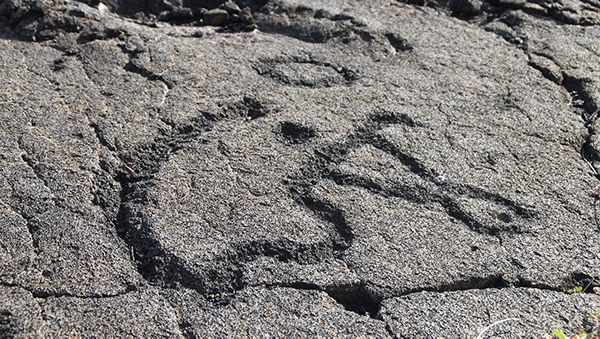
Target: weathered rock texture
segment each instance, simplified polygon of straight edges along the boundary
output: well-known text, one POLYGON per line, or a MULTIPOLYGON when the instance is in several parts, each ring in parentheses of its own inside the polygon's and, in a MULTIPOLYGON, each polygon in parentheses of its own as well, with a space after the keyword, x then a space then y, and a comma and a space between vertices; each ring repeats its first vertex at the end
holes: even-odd
POLYGON ((0 333, 4 336, 163 336, 217 337, 278 336, 474 337, 487 326, 502 319, 519 318, 486 331, 486 336, 541 337, 555 326, 568 333, 591 328, 586 314, 600 307, 600 296, 589 293, 600 284, 600 229, 598 221, 600 154, 600 4, 596 1, 459 1, 406 4, 395 1, 187 1, 57 1, 1 0, 0 5, 0 134, 0 333), (575 286, 587 287, 582 295, 565 293, 575 286))

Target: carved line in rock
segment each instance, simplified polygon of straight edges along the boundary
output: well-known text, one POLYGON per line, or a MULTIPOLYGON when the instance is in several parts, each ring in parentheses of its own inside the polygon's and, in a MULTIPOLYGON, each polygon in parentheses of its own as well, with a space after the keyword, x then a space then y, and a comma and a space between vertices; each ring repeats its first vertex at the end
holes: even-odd
POLYGON ((229 103, 222 106, 223 112, 221 113, 202 112, 203 117, 210 122, 216 122, 228 119, 232 119, 241 118, 245 120, 254 120, 270 114, 278 112, 278 108, 274 107, 269 102, 248 96, 244 96, 242 100, 233 103, 229 103))
POLYGON ((227 260, 234 262, 248 262, 253 260, 258 257, 272 257, 282 262, 288 262, 293 261, 302 264, 312 264, 320 262, 322 259, 331 257, 331 250, 329 250, 330 245, 326 243, 319 243, 308 245, 287 240, 281 240, 275 241, 252 241, 239 244, 227 260))
POLYGON ((326 202, 322 201, 306 195, 300 197, 301 202, 318 216, 325 222, 333 224, 335 232, 332 236, 332 246, 334 251, 338 253, 343 251, 350 247, 355 236, 351 228, 345 219, 343 211, 326 202))
POLYGON ((312 58, 294 57, 293 58, 279 59, 263 60, 254 67, 258 74, 282 84, 291 86, 302 87, 317 88, 330 87, 338 85, 350 85, 359 78, 358 72, 352 70, 344 66, 337 65, 324 61, 320 61, 312 58))
MULTIPOLYGON (((437 203, 443 207, 448 215, 462 222, 469 228, 477 233, 496 236, 504 232, 526 233, 528 231, 510 226, 515 219, 530 219, 538 215, 535 211, 500 195, 488 192, 480 188, 464 184, 458 184, 441 187, 435 185, 435 176, 432 170, 423 165, 415 158, 404 152, 383 137, 376 133, 386 126, 401 124, 411 127, 420 126, 420 124, 404 114, 396 114, 388 112, 378 112, 371 117, 371 121, 362 127, 343 145, 336 145, 325 148, 317 152, 321 161, 313 164, 302 172, 310 175, 290 183, 292 193, 299 194, 300 200, 312 202, 307 193, 310 188, 318 179, 329 179, 341 186, 354 186, 363 188, 374 194, 389 197, 398 197, 419 204, 437 203), (426 186, 418 185, 412 186, 397 184, 388 189, 365 177, 342 174, 331 168, 340 163, 351 150, 368 144, 392 156, 405 166, 413 173, 431 183, 426 186), (505 224, 507 228, 484 224, 462 207, 457 199, 461 197, 472 198, 492 202, 505 212, 498 215, 498 219, 505 224)), ((345 236, 353 233, 346 223, 337 223, 338 232, 351 241, 352 237, 345 236)), ((304 204, 315 211, 314 204, 304 204)), ((344 211, 337 211, 341 216, 344 211)))
POLYGON ((145 68, 138 66, 135 61, 138 56, 139 52, 134 52, 128 51, 122 46, 123 53, 127 54, 129 58, 129 62, 123 67, 125 71, 133 73, 138 74, 150 81, 159 81, 163 83, 170 91, 176 84, 172 81, 166 79, 163 75, 157 74, 145 68))
POLYGON ((395 49, 397 53, 409 52, 413 50, 413 47, 407 40, 396 33, 387 33, 384 35, 389 42, 391 46, 395 49))
POLYGON ((233 293, 245 287, 242 281, 242 265, 259 257, 272 257, 282 262, 294 261, 303 264, 310 264, 319 262, 326 258, 332 257, 331 243, 319 243, 308 245, 287 240, 273 241, 254 241, 236 244, 232 249, 227 250, 211 261, 211 268, 207 270, 202 267, 189 267, 177 257, 172 255, 162 248, 161 244, 153 239, 151 231, 139 215, 134 215, 126 204, 133 201, 134 192, 124 194, 129 201, 125 201, 118 218, 118 227, 120 235, 134 249, 139 271, 148 281, 164 287, 173 288, 183 286, 194 290, 208 297, 226 292, 233 293))
MULTIPOLYGON (((183 128, 172 128, 176 132, 166 140, 155 140, 158 144, 136 156, 144 159, 136 162, 146 164, 137 174, 122 173, 118 178, 121 184, 121 203, 115 224, 119 235, 133 250, 138 264, 138 270, 146 279, 156 284, 168 287, 184 286, 193 289, 206 296, 217 294, 221 292, 234 292, 244 287, 241 278, 241 265, 261 256, 273 257, 282 262, 295 261, 302 264, 315 263, 332 256, 331 244, 327 243, 307 245, 290 241, 256 241, 238 244, 212 262, 218 262, 220 268, 207 271, 186 267, 185 263, 162 248, 160 243, 153 240, 151 231, 139 215, 133 215, 130 204, 145 203, 143 194, 147 181, 163 162, 167 161, 170 155, 176 152, 189 142, 197 138, 200 133, 211 129, 216 123, 230 119, 218 114, 205 112, 203 116, 204 120, 201 127, 183 128)), ((242 101, 224 109, 238 112, 232 115, 248 120, 256 119, 271 113, 273 109, 268 104, 254 98, 245 97, 242 101)), ((323 219, 334 223, 340 216, 324 207, 319 212, 323 219)), ((344 246, 343 237, 333 235, 333 242, 344 246)), ((305 134, 301 133, 287 137, 304 138, 305 134)))
POLYGON ((315 132, 314 129, 291 122, 285 122, 281 123, 281 129, 280 133, 283 135, 286 140, 292 143, 297 144, 306 142, 315 136, 315 132))

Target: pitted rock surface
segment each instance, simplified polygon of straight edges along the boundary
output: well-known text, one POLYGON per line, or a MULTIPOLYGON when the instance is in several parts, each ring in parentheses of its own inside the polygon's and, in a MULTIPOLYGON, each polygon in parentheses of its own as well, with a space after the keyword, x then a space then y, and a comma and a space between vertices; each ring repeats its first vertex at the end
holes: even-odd
POLYGON ((569 333, 591 328, 585 317, 600 306, 600 297, 590 292, 600 285, 600 229, 598 221, 600 154, 598 135, 600 41, 599 6, 592 2, 507 2, 406 4, 395 1, 246 1, 102 2, 5 0, 0 2, 1 48, 0 135, 0 330, 10 336, 373 336, 474 336, 502 317, 520 319, 503 323, 487 335, 543 336, 555 326, 569 333), (566 293, 578 285, 586 288, 581 294, 566 293), (227 14, 217 24, 210 12, 227 14))

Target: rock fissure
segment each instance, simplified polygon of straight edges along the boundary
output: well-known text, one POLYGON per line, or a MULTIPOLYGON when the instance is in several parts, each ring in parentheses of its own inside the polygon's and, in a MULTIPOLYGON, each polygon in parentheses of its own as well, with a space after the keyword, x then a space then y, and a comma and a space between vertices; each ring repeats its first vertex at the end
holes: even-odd
MULTIPOLYGON (((185 298, 171 304, 177 316, 166 314, 167 321, 145 320, 146 313, 133 308, 136 329, 151 323, 169 324, 172 335, 204 336, 215 323, 225 335, 285 333, 319 336, 323 333, 402 337, 456 336, 456 322, 448 329, 433 320, 414 333, 395 322, 413 322, 403 311, 436 312, 438 299, 482 294, 480 301, 503 310, 493 295, 511 296, 527 287, 542 300, 554 300, 560 287, 590 283, 596 276, 587 271, 595 265, 594 240, 580 223, 588 221, 583 193, 589 183, 567 149, 580 144, 581 135, 568 130, 578 127, 573 120, 561 119, 548 97, 563 100, 564 94, 526 66, 527 61, 509 45, 460 21, 409 6, 357 2, 348 8, 310 1, 212 1, 210 5, 179 1, 149 3, 128 25, 119 26, 120 15, 93 16, 126 1, 103 0, 98 12, 76 3, 47 4, 45 10, 29 8, 13 18, 15 0, 0 1, 0 15, 14 22, 9 29, 25 38, 48 40, 29 54, 0 53, 0 63, 6 67, 9 91, 0 98, 3 134, 22 129, 18 121, 5 127, 21 110, 35 116, 39 128, 17 144, 31 153, 2 156, 0 160, 14 163, 0 189, 8 198, 41 199, 40 191, 51 186, 58 202, 40 213, 12 207, 0 216, 11 223, 8 233, 2 231, 1 268, 14 266, 22 273, 1 275, 20 283, 2 288, 26 286, 43 304, 46 319, 58 319, 64 333, 76 333, 86 321, 72 320, 79 310, 70 306, 70 298, 84 310, 97 300, 128 296, 115 303, 139 306, 139 297, 162 308, 163 297, 185 298), (178 41, 195 33, 185 25, 228 15, 221 34, 245 15, 236 9, 247 4, 264 32, 178 41), (56 71, 52 74, 11 68, 12 63, 77 36, 77 44, 61 51, 78 55, 80 69, 73 68, 76 58, 55 62, 47 58, 38 63, 56 71), (75 96, 86 87, 85 99, 60 101, 67 109, 29 102, 18 77, 39 87, 75 96), (67 145, 80 151, 41 155, 35 143, 47 134, 53 138, 51 148, 67 145), (31 269, 31 246, 19 215, 28 222, 28 232, 43 250, 31 269), (393 310, 385 307, 424 296, 434 296, 393 310), (36 289, 27 274, 47 285, 36 289), (372 324, 383 332, 368 332, 362 324, 372 324), (181 26, 163 29, 158 20, 181 26), (379 110, 372 107, 395 107, 400 112, 379 110), (409 52, 410 58, 399 60, 393 56, 409 52), (200 6, 217 9, 207 16, 200 6), (104 28, 105 19, 120 29, 104 28), (151 293, 137 288, 149 282, 151 293), (449 32, 459 39, 446 42, 449 32), (61 192, 77 196, 67 201, 61 192), (10 175, 26 177, 16 183, 10 175), (66 14, 77 19, 59 21, 66 14), (293 38, 277 36, 276 29, 293 38)), ((561 57, 540 47, 528 50, 540 36, 526 33, 522 24, 536 12, 593 27, 594 3, 583 9, 566 2, 551 5, 526 2, 513 5, 497 0, 495 5, 484 3, 480 12, 489 22, 480 25, 529 52, 529 65, 549 80, 574 93, 573 110, 582 115, 589 132, 580 152, 593 171, 600 157, 595 141, 596 108, 593 77, 567 69, 561 57)), ((103 309, 95 308, 109 335, 131 334, 128 322, 103 309)), ((454 15, 473 23, 476 1, 456 1, 446 5, 454 15)), ((167 336, 162 327, 144 333, 167 336)), ((543 312, 528 312, 526 318, 537 320, 543 312)), ((11 307, 10 319, 26 306, 11 307)), ((595 55, 593 45, 577 42, 595 55)), ((4 45, 29 43, 10 39, 4 45)), ((556 21, 544 21, 550 31, 556 21)), ((7 316, 0 312, 1 329, 7 316)))
POLYGON ((37 291, 28 287, 23 286, 20 284, 7 283, 5 282, 0 282, 0 286, 9 287, 14 287, 22 289, 28 292, 35 298, 41 299, 58 298, 62 297, 82 299, 100 299, 113 298, 128 294, 133 292, 133 290, 127 291, 121 293, 105 295, 81 295, 64 292, 52 293, 40 291, 37 291))
MULTIPOLYGON (((527 45, 528 33, 522 33, 523 39, 515 38, 515 32, 509 33, 504 30, 488 29, 514 44, 527 54, 529 58, 529 66, 541 72, 544 77, 566 89, 573 97, 574 108, 576 114, 578 106, 584 108, 581 112, 582 118, 588 130, 588 134, 581 148, 582 159, 589 164, 594 175, 600 180, 600 176, 593 164, 600 159, 600 152, 591 146, 593 137, 597 133, 592 126, 598 115, 599 105, 585 86, 586 79, 578 78, 573 76, 557 65, 557 56, 545 51, 531 51, 527 45)), ((520 10, 529 15, 551 18, 564 24, 585 26, 600 25, 600 8, 596 2, 589 0, 582 0, 592 6, 585 9, 596 12, 597 16, 595 20, 589 20, 564 13, 567 12, 577 15, 581 15, 580 11, 565 7, 560 8, 560 3, 553 5, 545 3, 543 7, 527 6, 535 3, 527 1, 523 3, 505 2, 501 0, 496 0, 487 2, 501 9, 510 11, 500 15, 492 14, 496 11, 492 8, 483 9, 483 12, 488 14, 487 23, 492 22, 495 18, 506 24, 511 28, 519 30, 519 26, 523 24, 523 19, 510 10, 520 10)))
POLYGON ((563 79, 562 86, 572 95, 576 113, 579 108, 584 125, 587 129, 587 135, 581 149, 581 157, 589 166, 596 178, 600 180, 600 175, 596 168, 595 163, 600 160, 600 151, 593 146, 593 141, 594 137, 597 133, 594 124, 598 116, 600 110, 600 106, 592 95, 585 87, 586 80, 574 77, 563 71, 563 79))
POLYGON ((337 285, 320 285, 312 283, 293 282, 291 283, 265 284, 264 286, 269 288, 276 287, 281 287, 302 290, 311 290, 320 291, 327 294, 347 310, 362 315, 367 315, 372 318, 377 320, 381 320, 378 315, 381 304, 368 290, 365 283, 337 285))
MULTIPOLYGON (((349 311, 362 315, 367 315, 376 320, 384 321, 380 314, 381 304, 387 300, 402 297, 407 297, 425 292, 444 293, 450 292, 480 290, 497 290, 519 288, 524 288, 543 291, 553 291, 568 295, 572 295, 562 289, 542 284, 537 284, 523 280, 516 282, 508 282, 500 275, 483 278, 475 277, 450 284, 409 290, 398 293, 368 281, 351 284, 335 285, 320 285, 313 283, 300 282, 278 283, 267 283, 261 285, 269 288, 280 287, 302 290, 312 290, 324 292, 349 311), (379 289, 379 293, 384 292, 383 296, 373 293, 373 289, 379 289)), ((578 275, 573 277, 572 284, 581 284, 586 285, 591 282, 592 278, 586 275, 578 275)), ((586 294, 595 294, 589 287, 586 294)), ((229 297, 235 298, 235 294, 229 297)))

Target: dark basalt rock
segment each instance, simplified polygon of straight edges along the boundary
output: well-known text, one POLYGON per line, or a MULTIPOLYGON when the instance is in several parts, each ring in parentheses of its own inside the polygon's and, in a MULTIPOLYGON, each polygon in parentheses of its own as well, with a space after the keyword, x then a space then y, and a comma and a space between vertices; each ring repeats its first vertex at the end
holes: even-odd
POLYGON ((454 15, 461 16, 473 16, 478 14, 481 8, 482 4, 480 0, 451 0, 449 3, 449 8, 454 15))
POLYGON ((151 1, 105 0, 101 2, 0 0, 0 204, 0 335, 21 337, 56 336, 154 336, 199 337, 232 336, 475 337, 492 323, 512 318, 491 328, 486 335, 544 337, 554 325, 567 333, 595 330, 585 317, 600 307, 600 297, 591 292, 600 285, 600 229, 598 225, 599 117, 600 98, 599 7, 593 1, 550 3, 496 0, 483 3, 459 1, 422 2, 423 7, 388 1, 357 2, 343 8, 335 1, 151 1), (566 293, 579 285, 582 293, 566 293))
POLYGON ((229 18, 229 14, 226 10, 222 9, 213 9, 204 13, 203 18, 205 24, 215 26, 220 26, 228 22, 229 18))

